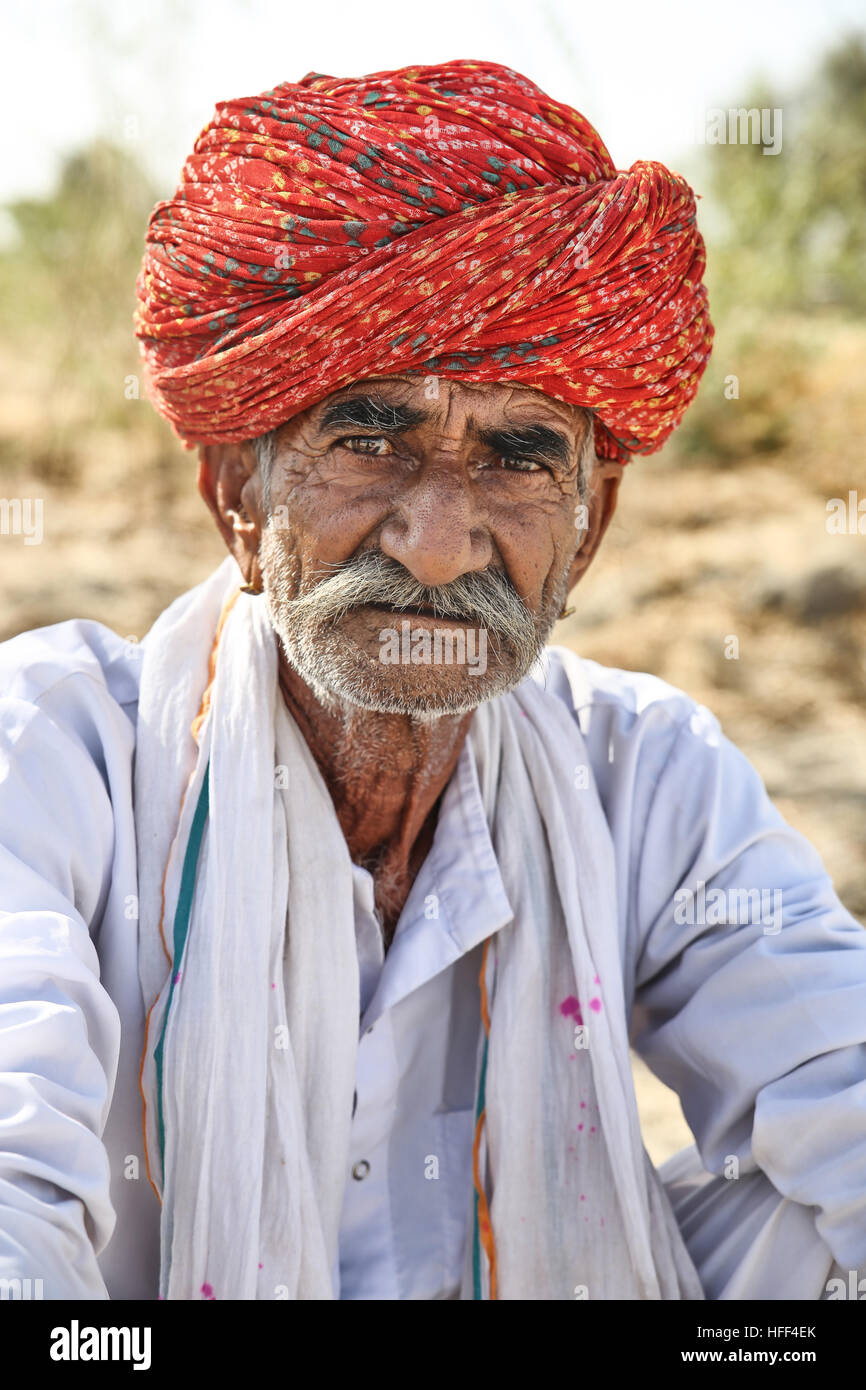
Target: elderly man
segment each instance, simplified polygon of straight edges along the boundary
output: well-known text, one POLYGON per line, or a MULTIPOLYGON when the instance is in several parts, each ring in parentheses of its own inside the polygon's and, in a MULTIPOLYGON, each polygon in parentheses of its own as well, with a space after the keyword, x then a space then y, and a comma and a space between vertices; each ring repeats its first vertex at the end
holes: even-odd
POLYGON ((514 71, 490 63, 457 62, 344 80, 316 75, 219 108, 187 163, 176 195, 152 214, 136 318, 153 402, 199 455, 199 485, 230 554, 213 576, 171 605, 137 649, 94 622, 64 623, 3 644, 0 983, 0 1274, 44 1281, 45 1296, 192 1299, 658 1299, 826 1297, 866 1260, 866 936, 839 903, 817 856, 771 807, 758 777, 701 707, 651 676, 604 669, 545 643, 613 517, 625 460, 662 444, 694 395, 712 344, 693 194, 683 179, 650 162, 619 173, 589 122, 514 71), (629 1064, 629 1039, 678 1094, 698 1145, 657 1174, 643 1148, 629 1064))

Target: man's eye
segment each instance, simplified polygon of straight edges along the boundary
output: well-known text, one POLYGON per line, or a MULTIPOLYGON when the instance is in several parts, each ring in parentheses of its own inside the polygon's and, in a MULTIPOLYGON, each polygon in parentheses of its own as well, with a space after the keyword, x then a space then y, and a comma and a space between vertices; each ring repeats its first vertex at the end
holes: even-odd
POLYGON ((530 473, 542 471, 549 471, 546 466, 526 457, 511 455, 502 455, 497 457, 492 465, 483 465, 487 467, 495 467, 505 471, 511 471, 525 473, 530 473))
POLYGON ((544 465, 540 464, 532 459, 520 457, 506 456, 501 456, 500 461, 503 465, 512 470, 522 472, 532 472, 543 471, 544 465))
POLYGON ((367 455, 382 455, 393 451, 393 447, 390 441, 383 436, 360 436, 356 437, 348 437, 338 440, 337 443, 348 448, 354 452, 367 455))

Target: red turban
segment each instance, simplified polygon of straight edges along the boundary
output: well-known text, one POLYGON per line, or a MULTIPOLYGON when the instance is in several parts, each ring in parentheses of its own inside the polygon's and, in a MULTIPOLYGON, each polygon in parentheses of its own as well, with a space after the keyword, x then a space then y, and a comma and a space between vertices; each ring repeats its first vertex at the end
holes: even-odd
POLYGON ((221 104, 195 144, 174 197, 156 205, 149 222, 135 318, 154 406, 188 444, 241 441, 263 434, 353 380, 409 371, 471 381, 517 382, 595 412, 598 453, 625 461, 631 452, 653 453, 678 424, 707 364, 713 335, 702 277, 706 260, 691 188, 682 177, 649 160, 617 172, 601 137, 580 113, 550 98, 518 72, 494 63, 458 61, 341 79, 313 73, 258 96, 221 104))

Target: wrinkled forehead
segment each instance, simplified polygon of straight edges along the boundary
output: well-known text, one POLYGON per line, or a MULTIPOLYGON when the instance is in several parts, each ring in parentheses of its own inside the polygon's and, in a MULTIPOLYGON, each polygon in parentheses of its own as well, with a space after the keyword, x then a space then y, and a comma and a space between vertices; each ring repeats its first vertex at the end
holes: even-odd
POLYGON ((567 429, 577 437, 582 437, 592 420, 592 412, 585 407, 558 399, 537 388, 514 382, 482 382, 444 377, 418 371, 363 377, 330 393, 302 413, 304 419, 319 427, 341 420, 347 423, 372 423, 378 415, 383 423, 397 423, 400 418, 419 426, 501 417, 505 420, 536 421, 567 429))

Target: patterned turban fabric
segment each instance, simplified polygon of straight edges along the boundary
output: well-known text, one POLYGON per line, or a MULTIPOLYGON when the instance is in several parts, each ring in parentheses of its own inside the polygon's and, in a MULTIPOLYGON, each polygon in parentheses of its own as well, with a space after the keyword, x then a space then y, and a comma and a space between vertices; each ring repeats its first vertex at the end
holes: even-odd
POLYGON ((481 61, 456 61, 343 79, 313 73, 260 95, 225 102, 199 136, 173 199, 158 203, 149 220, 135 319, 150 399, 188 445, 248 440, 265 433, 354 380, 406 372, 479 382, 516 382, 594 412, 597 453, 619 461, 657 450, 680 421, 709 359, 713 334, 704 284, 705 246, 696 225, 695 195, 683 177, 650 160, 619 172, 589 120, 509 67, 481 61))

